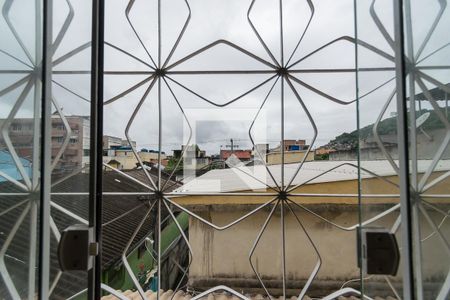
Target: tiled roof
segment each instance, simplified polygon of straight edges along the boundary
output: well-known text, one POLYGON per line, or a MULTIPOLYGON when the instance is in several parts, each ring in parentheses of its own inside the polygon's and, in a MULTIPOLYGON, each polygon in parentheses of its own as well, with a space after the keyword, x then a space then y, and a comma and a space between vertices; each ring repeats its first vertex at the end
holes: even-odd
MULTIPOLYGON (((133 195, 103 195, 103 224, 111 222, 103 228, 103 244, 102 255, 103 269, 118 261, 129 239, 147 211, 149 197, 133 195), (131 212, 123 218, 117 218, 127 212, 131 212)), ((19 291, 27 291, 27 269, 29 250, 29 218, 26 218, 24 224, 20 227, 7 252, 8 257, 6 262, 15 283, 19 285, 19 291)), ((106 171, 103 175, 103 186, 104 192, 147 192, 148 189, 123 175, 112 171, 106 171)), ((52 296, 52 299, 65 299, 86 287, 86 273, 64 272, 52 296)), ((87 221, 89 212, 88 208, 89 200, 87 195, 58 195, 52 195, 52 201, 87 221)), ((52 193, 84 193, 89 191, 89 173, 79 173, 55 185, 52 189, 52 193)), ((23 208, 23 205, 5 214, 0 217, 0 244, 3 244, 23 208)), ((63 230, 72 224, 80 223, 52 206, 51 214, 59 230, 63 230)), ((134 249, 151 231, 153 219, 149 217, 144 224, 131 245, 130 249, 134 249)), ((25 199, 25 196, 2 196, 0 203, 0 212, 25 199)), ((51 246, 51 273, 53 277, 58 272, 58 263, 56 255, 57 241, 52 237, 51 246)), ((134 170, 125 173, 149 185, 148 179, 142 170, 134 170)), ((2 193, 22 192, 9 182, 1 182, 0 187, 2 193)), ((1 280, 0 285, 0 299, 6 299, 10 297, 1 280)), ((175 183, 170 183, 175 187, 180 186, 175 183)))
MULTIPOLYGON (((29 218, 27 216, 23 223, 19 228, 10 245, 6 253, 5 264, 16 287, 20 294, 23 295, 27 292, 28 265, 30 226, 29 218)), ((70 272, 62 275, 55 289, 52 299, 64 299, 87 286, 86 273, 82 272, 70 272)), ((0 244, 3 245, 16 220, 22 211, 25 204, 22 204, 21 206, 5 214, 0 217, 0 244)), ((52 281, 57 272, 58 261, 56 255, 57 244, 55 239, 51 238, 51 276, 50 281, 52 281)), ((19 196, 15 197, 2 197, 0 204, 0 212, 23 200, 25 200, 25 196, 19 196)), ((11 298, 4 284, 3 279, 0 282, 0 299, 9 299, 11 298)), ((0 189, 3 191, 5 187, 9 183, 2 183, 0 189)))
POLYGON ((235 151, 227 150, 221 150, 220 154, 222 159, 225 160, 232 155, 235 155, 237 158, 242 159, 251 159, 251 155, 252 151, 250 150, 233 150, 235 151))
MULTIPOLYGON (((160 291, 160 300, 190 300, 193 296, 192 294, 181 291, 177 291, 174 296, 173 290, 169 290, 165 291, 160 291)), ((226 292, 215 292, 199 299, 206 300, 237 300, 241 299, 236 296, 226 292)), ((140 294, 136 291, 127 290, 123 292, 119 291, 126 297, 131 300, 142 300, 140 294)), ((244 295, 251 300, 268 300, 270 299, 266 296, 259 294, 254 295, 244 295)), ((147 296, 146 300, 157 300, 157 293, 149 290, 144 293, 147 296)), ((340 296, 336 300, 359 300, 360 298, 350 295, 340 296)), ((113 295, 108 295, 101 298, 103 300, 117 300, 118 298, 113 295)), ((374 300, 395 300, 395 298, 388 296, 387 298, 375 297, 374 300)), ((278 297, 272 297, 270 300, 283 300, 282 296, 278 297)), ((293 296, 287 299, 291 300, 297 300, 299 297, 293 296)), ((312 298, 304 295, 303 300, 311 300, 312 298)))

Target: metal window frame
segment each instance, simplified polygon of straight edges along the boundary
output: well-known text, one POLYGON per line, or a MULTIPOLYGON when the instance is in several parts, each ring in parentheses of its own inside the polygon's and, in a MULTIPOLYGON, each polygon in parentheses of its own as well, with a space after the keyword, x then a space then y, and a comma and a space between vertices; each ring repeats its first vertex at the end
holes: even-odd
MULTIPOLYGON (((150 56, 150 58, 155 66, 159 68, 158 70, 147 64, 151 70, 145 72, 149 77, 122 93, 104 102, 103 101, 103 75, 108 74, 121 73, 112 71, 104 72, 103 63, 104 44, 116 49, 135 59, 138 59, 131 54, 126 52, 115 46, 104 41, 104 0, 94 0, 92 3, 92 41, 74 50, 78 52, 90 46, 91 44, 91 70, 79 72, 91 75, 91 124, 90 167, 90 182, 89 193, 78 193, 79 194, 89 194, 89 226, 95 228, 95 240, 99 245, 99 252, 97 256, 96 254, 94 268, 89 272, 88 293, 89 299, 97 299, 101 297, 102 290, 101 281, 101 242, 102 212, 102 195, 107 193, 103 193, 102 188, 102 179, 103 167, 109 167, 102 164, 103 109, 103 105, 113 102, 140 86, 144 84, 148 83, 150 86, 146 93, 158 82, 158 102, 161 103, 161 84, 165 84, 177 102, 178 101, 172 91, 166 78, 170 80, 171 84, 175 84, 196 96, 209 103, 218 107, 224 107, 269 82, 277 76, 281 77, 280 83, 281 87, 281 118, 282 122, 281 131, 281 148, 283 148, 284 124, 284 89, 292 88, 296 98, 305 110, 305 112, 309 117, 315 132, 314 141, 317 134, 317 129, 307 109, 304 105, 301 98, 293 87, 293 82, 300 85, 341 105, 347 105, 365 96, 357 94, 357 99, 347 102, 334 98, 315 88, 310 86, 293 76, 293 74, 304 72, 352 72, 356 71, 352 69, 328 70, 296 70, 291 68, 302 60, 290 64, 291 56, 285 64, 283 45, 283 30, 281 25, 280 30, 281 63, 277 61, 251 22, 249 15, 255 0, 252 1, 247 15, 250 25, 274 64, 269 61, 263 60, 237 45, 225 40, 219 40, 206 46, 205 48, 199 49, 188 56, 174 63, 170 64, 170 59, 185 30, 190 18, 190 10, 187 0, 186 3, 189 11, 189 15, 186 21, 174 47, 165 61, 161 59, 161 43, 158 44, 158 52, 157 65, 150 56), (203 97, 170 77, 169 76, 180 74, 239 74, 243 73, 250 74, 273 74, 272 77, 249 90, 240 96, 225 104, 218 104, 211 100, 203 97), (270 70, 243 71, 236 70, 226 71, 182 71, 170 70, 177 65, 201 53, 220 44, 227 45, 252 58, 270 67, 270 70), (162 76, 159 72, 164 69, 168 71, 164 74, 168 77, 162 76)), ((412 151, 410 155, 408 145, 409 137, 414 145, 414 133, 409 132, 407 121, 408 110, 407 109, 406 87, 407 83, 406 80, 409 70, 405 69, 406 62, 405 53, 404 37, 405 33, 408 35, 408 28, 404 29, 404 17, 407 21, 406 28, 408 25, 408 10, 409 0, 394 0, 393 4, 394 8, 395 40, 387 40, 395 51, 395 57, 388 54, 358 39, 344 36, 332 41, 310 53, 308 56, 312 55, 338 41, 345 41, 357 44, 377 54, 386 58, 395 64, 395 68, 391 68, 388 70, 395 70, 397 91, 396 96, 398 115, 398 129, 400 133, 398 137, 398 141, 400 156, 399 167, 396 169, 396 163, 387 154, 386 156, 398 173, 400 178, 400 194, 392 195, 363 195, 359 187, 358 194, 333 194, 315 195, 322 197, 357 197, 360 201, 362 197, 400 197, 400 204, 387 210, 373 218, 364 222, 360 219, 360 223, 350 227, 343 227, 328 220, 289 199, 285 199, 285 192, 289 193, 289 196, 296 197, 310 197, 314 195, 306 194, 290 193, 307 182, 290 187, 294 178, 300 170, 304 161, 301 162, 294 176, 285 184, 283 174, 281 182, 281 189, 274 179, 275 184, 283 193, 278 195, 278 191, 273 187, 274 193, 266 195, 274 196, 275 198, 261 205, 254 210, 229 224, 222 226, 218 226, 203 219, 199 216, 174 202, 173 198, 180 195, 193 195, 189 193, 175 193, 167 192, 158 202, 158 236, 158 260, 161 255, 161 247, 159 239, 161 232, 161 209, 165 207, 171 213, 169 206, 173 206, 187 213, 192 217, 201 221, 212 228, 219 230, 224 230, 238 223, 263 208, 272 205, 274 211, 280 203, 282 232, 283 264, 283 289, 284 295, 286 288, 285 272, 286 274, 284 247, 285 249, 284 224, 285 213, 292 211, 293 216, 297 215, 291 210, 291 205, 295 205, 299 208, 332 225, 343 230, 354 230, 359 227, 370 223, 399 208, 401 213, 401 217, 397 219, 392 230, 395 231, 399 228, 400 220, 402 225, 403 245, 402 251, 405 262, 403 266, 404 296, 405 299, 414 299, 416 295, 420 300, 421 286, 420 280, 415 281, 414 275, 420 274, 420 263, 417 259, 417 243, 420 242, 417 238, 417 231, 415 231, 413 219, 417 219, 417 213, 421 212, 433 227, 434 221, 430 220, 428 216, 421 205, 432 205, 421 199, 418 203, 410 197, 415 195, 416 191, 412 192, 410 188, 412 186, 418 192, 424 192, 431 187, 449 176, 450 172, 427 184, 426 180, 421 181, 418 189, 415 177, 410 178, 409 169, 410 156, 413 162, 412 169, 412 176, 415 176, 417 172, 415 164, 416 154, 412 151)), ((40 215, 39 250, 39 285, 38 289, 40 299, 47 299, 52 290, 49 285, 50 230, 58 232, 50 215, 50 206, 60 210, 70 216, 70 212, 59 206, 51 202, 51 195, 59 193, 51 193, 51 188, 52 184, 50 176, 56 160, 52 165, 50 156, 51 150, 50 136, 51 124, 51 106, 56 100, 52 98, 52 67, 60 62, 56 61, 52 63, 52 57, 61 36, 57 36, 55 43, 53 43, 52 21, 53 13, 53 0, 36 0, 37 6, 40 9, 42 3, 42 37, 40 27, 36 28, 37 32, 36 37, 36 51, 42 51, 42 84, 41 107, 40 116, 42 120, 40 127, 41 142, 40 140, 41 153, 40 168, 41 172, 39 197, 40 195, 39 211, 40 215)), ((146 174, 151 185, 141 184, 149 188, 149 192, 144 194, 153 195, 156 191, 161 191, 165 189, 168 180, 161 186, 161 168, 158 171, 158 181, 155 185, 150 175, 146 174)), ((33 196, 33 189, 38 185, 34 182, 26 182, 26 186, 0 173, 0 175, 28 192, 25 195, 33 196)), ((425 80, 431 82, 432 78, 427 77, 422 72, 417 80, 420 87, 426 92, 421 81, 421 77, 425 80)), ((159 122, 159 137, 158 142, 159 148, 158 161, 161 162, 161 119, 159 122)), ((30 271, 29 280, 30 286, 33 285, 29 290, 29 295, 34 293, 34 275, 30 271)), ((307 285, 308 286, 314 277, 316 272, 320 266, 321 260, 318 251, 316 251, 318 255, 318 267, 311 273, 311 277, 307 285)), ((128 15, 134 1, 131 0, 127 7, 126 15, 131 27, 134 29, 128 15)), ((33 202, 27 206, 24 213, 38 209, 33 202)), ((34 161, 39 161, 38 145, 34 145, 37 149, 34 153, 34 161)), ((375 130, 374 134, 382 150, 383 150, 382 142, 375 130)), ((189 242, 182 232, 174 216, 171 215, 188 245, 189 242)), ((55 82, 56 84, 77 96, 87 101, 88 100, 55 82)), ((161 23, 160 1, 158 1, 158 22, 161 23)), ((367 172, 359 164, 357 169, 359 178, 362 171, 367 172)), ((280 22, 283 23, 282 6, 280 0, 280 22)), ((32 80, 39 80, 29 77, 24 78, 29 81, 28 85, 32 85, 32 80)), ((357 47, 355 47, 355 58, 356 66, 358 66, 357 59, 357 47)), ((126 135, 129 142, 128 130, 132 120, 127 125, 126 135)), ((34 169, 33 179, 38 177, 37 174, 39 170, 34 169)), ((210 193, 211 196, 218 195, 225 195, 228 193, 210 193)), ((297 219, 304 232, 308 235, 300 220, 297 219)), ((282 152, 283 162, 282 175, 284 171, 284 151, 282 152)), ((0 213, 3 214, 17 206, 14 206, 0 213)), ((41 12, 39 10, 37 17, 40 23, 41 12)), ((37 212, 32 214, 37 223, 37 212)), ((71 71, 58 71, 58 74, 63 74, 71 71)), ((63 144, 63 148, 70 141, 66 139, 63 144)), ((255 241, 252 253, 258 242, 259 238, 255 241)), ((262 194, 253 193, 251 196, 262 196, 262 194)), ((37 132, 35 137, 35 142, 39 137, 39 132, 37 132)), ((430 174, 432 168, 427 170, 427 178, 430 174)), ((314 7, 311 2, 311 12, 314 13, 314 7)), ((411 49, 408 48, 408 56, 411 57, 411 49)), ((322 176, 332 170, 328 170, 318 176, 322 176)), ((262 227, 259 236, 264 232, 265 227, 262 227)), ((394 94, 385 105, 387 106, 393 98, 394 94)), ((239 196, 239 193, 229 193, 230 195, 239 196)), ((158 30, 159 41, 161 38, 161 31, 158 30)), ((138 72, 129 71, 128 74, 137 74, 138 72)), ((41 55, 36 54, 36 60, 40 59, 41 55)), ((313 241, 309 239, 314 249, 316 250, 313 241)), ((32 241, 33 247, 30 248, 36 247, 36 241, 32 241)), ((35 128, 39 124, 39 120, 35 121, 35 128)), ((145 101, 146 94, 141 100, 140 103, 145 101)), ((393 80, 392 79, 381 85, 376 89, 393 80)), ((439 234, 439 226, 434 230, 439 234)), ((24 83, 22 81, 18 81, 15 85, 24 83)), ((37 249, 30 249, 30 259, 31 253, 37 249)), ((409 82, 415 82, 409 76, 409 82)), ((161 114, 161 105, 159 105, 159 114, 161 114)), ((35 116, 39 117, 39 112, 35 112, 35 116)), ((135 149, 133 147, 133 152, 137 157, 135 149)), ((438 156, 433 162, 440 160, 438 156)), ((355 8, 358 1, 354 0, 355 8)), ((270 217, 267 217, 266 222, 270 221, 270 217)), ((240 293, 237 297, 244 298, 240 293)), ((160 265, 158 262, 158 271, 160 271, 160 265)), ((79 218, 80 222, 87 221, 79 218)), ((355 35, 357 28, 355 22, 355 35)), ((139 37, 135 31, 138 39, 142 43, 139 37)), ((29 57, 32 61, 30 54, 26 53, 29 57)), ((70 53, 65 55, 65 60, 68 56, 70 53)), ((376 129, 379 119, 374 127, 376 129)), ((77 193, 64 193, 68 195, 77 193)), ((375 174, 371 174, 377 177, 382 178, 375 174)), ((77 219, 77 216, 73 215, 71 216, 77 219)), ((263 288, 265 286, 260 279, 263 288)), ((306 287, 302 294, 306 293, 306 287)), ((137 158, 142 166, 143 163, 137 158)), ((18 165, 19 171, 23 172, 18 165)), ((421 196, 431 197, 424 194, 421 196)), ((200 194, 198 195, 207 195, 206 193, 200 194)), ((157 281, 161 282, 159 276, 157 281)), ((63 57, 57 60, 62 61, 63 57)), ((251 254, 249 258, 251 264, 251 254)), ((274 84, 277 84, 277 78, 274 84)), ((132 119, 136 113, 135 110, 132 119)), ((113 170, 119 173, 121 171, 113 170)), ((22 205, 22 202, 16 205, 22 205)), ((444 196, 448 197, 448 195, 439 195, 444 196)), ((423 46, 419 51, 423 50, 423 46)), ((159 292, 157 297, 159 300, 159 292)))
MULTIPOLYGON (((39 299, 48 299, 49 295, 50 253, 50 242, 51 172, 52 168, 51 159, 51 124, 53 48, 53 0, 44 0, 42 4, 42 42, 39 33, 40 28, 36 30, 36 49, 42 48, 42 74, 41 125, 40 131, 41 139, 41 153, 40 168, 41 172, 40 183, 40 205, 39 264, 38 295, 39 299)), ((92 5, 92 31, 91 54, 91 118, 90 163, 89 226, 95 228, 95 240, 101 247, 102 202, 102 143, 103 129, 102 125, 103 119, 103 72, 104 0, 93 0, 92 5)), ((88 299, 99 299, 101 295, 101 252, 100 247, 93 267, 88 273, 88 299)), ((38 10, 42 2, 36 1, 38 10)))
POLYGON ((103 81, 104 43, 104 0, 92 0, 92 13, 91 58, 91 106, 90 123, 90 159, 89 170, 90 174, 89 199, 89 227, 94 227, 94 238, 97 245, 97 253, 95 257, 92 269, 88 271, 88 299, 100 299, 102 295, 101 283, 102 279, 102 254, 102 176, 103 166, 102 162, 103 150, 102 140, 103 134, 103 81))
MULTIPOLYGON (((53 14, 53 0, 44 0, 43 3, 42 49, 42 88, 41 111, 41 149, 40 170, 41 174, 40 179, 40 217, 39 270, 40 274, 39 279, 39 299, 48 299, 49 295, 50 256, 50 210, 51 176, 51 116, 52 94, 52 76, 53 36, 52 22, 53 14)), ((40 43, 38 31, 41 29, 37 26, 36 31, 36 43, 40 43)), ((37 1, 37 10, 40 9, 40 1, 37 1)))
POLYGON ((415 299, 412 247, 412 225, 411 216, 412 212, 410 198, 409 165, 409 157, 408 136, 409 134, 407 121, 406 88, 406 79, 404 47, 404 32, 403 9, 404 5, 403 0, 397 0, 393 1, 394 11, 395 54, 396 72, 397 104, 398 117, 397 122, 398 131, 399 163, 400 199, 400 211, 402 224, 407 226, 402 226, 402 245, 403 267, 403 295, 404 299, 415 299))

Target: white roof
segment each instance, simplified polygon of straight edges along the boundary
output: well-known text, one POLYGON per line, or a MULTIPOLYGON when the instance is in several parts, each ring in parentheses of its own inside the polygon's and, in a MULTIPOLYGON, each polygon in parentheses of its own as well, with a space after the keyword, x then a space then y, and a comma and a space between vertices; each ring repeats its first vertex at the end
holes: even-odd
MULTIPOLYGON (((231 192, 264 189, 268 186, 276 187, 269 172, 270 172, 279 185, 281 181, 281 165, 272 165, 268 166, 269 173, 263 165, 249 167, 243 166, 226 169, 212 170, 188 182, 173 192, 231 192)), ((289 164, 285 164, 284 175, 286 185, 295 176, 291 185, 297 185, 309 181, 307 184, 353 180, 358 179, 357 161, 312 161, 305 162, 296 176, 295 173, 300 165, 299 163, 289 164)), ((395 175, 395 171, 387 160, 376 160, 374 161, 362 161, 361 166, 370 172, 361 170, 361 177, 366 178, 376 177, 370 171, 379 176, 391 176, 395 175)), ((433 171, 445 171, 450 170, 450 160, 440 160, 433 171)), ((430 167, 432 160, 420 160, 418 163, 418 172, 423 173, 430 167)))

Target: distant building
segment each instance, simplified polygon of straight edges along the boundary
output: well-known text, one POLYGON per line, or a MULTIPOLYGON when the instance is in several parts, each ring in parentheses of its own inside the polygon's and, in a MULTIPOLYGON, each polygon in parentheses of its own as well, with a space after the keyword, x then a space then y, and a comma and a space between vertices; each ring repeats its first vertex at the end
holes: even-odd
POLYGON ((269 144, 267 143, 265 144, 257 144, 253 147, 252 154, 254 161, 259 161, 263 160, 267 163, 267 159, 266 155, 268 154, 269 150, 269 144))
MULTIPOLYGON (((284 158, 284 163, 297 163, 303 160, 305 155, 307 155, 306 161, 314 160, 314 153, 312 152, 307 153, 308 147, 310 146, 306 144, 306 140, 283 140, 284 158)), ((275 164, 281 164, 283 159, 282 154, 282 142, 276 148, 270 149, 266 156, 266 163, 270 165, 275 164)))
POLYGON ((220 161, 221 159, 220 158, 220 154, 213 154, 215 155, 211 155, 211 161, 220 161))
POLYGON ((182 155, 184 151, 184 156, 190 156, 198 158, 201 158, 206 157, 206 151, 202 150, 196 145, 183 145, 182 144, 181 149, 173 150, 173 156, 174 158, 178 158, 182 156, 182 155))
POLYGON ((211 158, 206 155, 206 151, 202 150, 196 145, 182 145, 181 149, 177 150, 173 150, 173 159, 176 160, 180 159, 182 156, 183 162, 183 170, 196 170, 206 166, 211 162, 211 158), (184 155, 183 153, 184 150, 184 155))
MULTIPOLYGON (((359 155, 362 160, 383 160, 387 158, 379 146, 374 136, 371 135, 367 137, 359 140, 359 155)), ((389 155, 395 159, 399 159, 398 158, 397 134, 386 134, 379 136, 385 150, 389 155)), ((352 149, 339 149, 335 151, 329 153, 329 160, 358 160, 358 148, 352 149)), ((416 137, 422 141, 424 140, 420 133, 416 137)), ((424 147, 420 148, 421 152, 423 152, 422 150, 424 147)), ((420 158, 425 158, 421 154, 420 158)), ((426 142, 429 143, 428 139, 426 142)))
MULTIPOLYGON (((89 164, 90 130, 90 118, 87 116, 65 116, 64 120, 57 114, 53 114, 51 120, 51 159, 58 161, 53 171, 53 175, 58 174, 69 173, 82 168, 89 164)), ((32 118, 15 118, 9 126, 9 136, 19 157, 21 157, 32 162, 33 158, 33 145, 40 142, 34 138, 35 134, 35 129, 40 130, 40 128, 35 128, 35 120, 32 118)), ((0 139, 0 150, 6 150, 4 141, 0 139)), ((5 120, 0 120, 0 126, 5 120)))
MULTIPOLYGON (((329 156, 330 160, 358 160, 358 153, 361 160, 382 160, 386 159, 386 153, 394 159, 398 159, 399 155, 398 152, 397 135, 395 134, 380 134, 379 138, 384 148, 385 153, 377 142, 377 139, 372 135, 359 140, 359 154, 357 149, 347 149, 331 152, 329 156)), ((416 133, 417 155, 418 159, 433 159, 437 149, 438 149, 448 133, 448 130, 444 128, 438 128, 424 131, 419 131, 416 133)), ((450 147, 447 147, 443 152, 440 159, 450 159, 450 147)))
POLYGON ((326 155, 336 151, 336 150, 327 146, 322 146, 320 147, 319 147, 314 150, 316 156, 317 155, 326 155))
MULTIPOLYGON (((103 161, 112 167, 122 170, 129 170, 138 167, 139 162, 134 153, 132 147, 136 150, 136 141, 131 141, 131 146, 128 140, 113 136, 105 135, 103 138, 103 161)), ((158 151, 154 150, 150 150, 143 148, 137 154, 144 165, 153 166, 158 165, 158 151)), ((165 153, 161 151, 161 166, 166 166, 168 161, 165 153)))
MULTIPOLYGON (((144 164, 155 165, 159 163, 159 158, 158 160, 159 155, 159 151, 154 150, 140 149, 142 150, 138 152, 138 155, 144 164)), ((165 152, 161 152, 160 159, 161 157, 161 165, 166 166, 168 161, 165 152)))
MULTIPOLYGON (((284 151, 295 151, 304 150, 308 149, 309 145, 306 144, 306 140, 295 140, 289 139, 283 141, 284 151)), ((275 148, 270 150, 270 152, 274 152, 278 151, 279 152, 281 148, 281 143, 275 148)))
MULTIPOLYGON (((302 161, 306 154, 306 160, 304 161, 310 161, 314 160, 314 152, 312 151, 308 152, 307 150, 295 150, 297 151, 292 151, 284 152, 284 163, 297 163, 302 161)), ((266 157, 266 161, 268 165, 281 164, 283 159, 282 156, 281 152, 269 152, 266 157)))
MULTIPOLYGON (((128 141, 128 140, 113 136, 105 135, 103 137, 103 144, 104 156, 108 156, 108 154, 108 152, 104 152, 110 150, 112 155, 109 155, 109 156, 113 156, 114 152, 114 150, 118 147, 129 147, 130 145, 128 141)), ((135 141, 131 141, 131 145, 135 148, 136 148, 136 143, 135 141)))
MULTIPOLYGON (((136 168, 138 165, 138 161, 135 156, 128 140, 117 137, 105 135, 103 138, 103 162, 109 165, 114 168, 121 170, 128 170, 136 168)), ((136 142, 131 140, 131 145, 136 149, 136 142)))
POLYGON ((110 156, 107 158, 116 161, 120 163, 120 165, 118 169, 123 170, 128 170, 136 168, 138 165, 138 161, 132 150, 133 149, 129 146, 116 146, 118 147, 114 147, 109 151, 113 151, 113 156, 110 156))
MULTIPOLYGON (((2 175, 5 175, 15 180, 22 180, 22 176, 19 171, 10 153, 4 150, 0 150, 0 183, 8 180, 2 175)), ((19 158, 20 162, 24 169, 26 174, 31 178, 31 162, 23 158, 19 158)))
POLYGON ((252 150, 221 150, 220 153, 221 160, 227 160, 233 153, 239 160, 244 161, 248 161, 252 160, 252 150))

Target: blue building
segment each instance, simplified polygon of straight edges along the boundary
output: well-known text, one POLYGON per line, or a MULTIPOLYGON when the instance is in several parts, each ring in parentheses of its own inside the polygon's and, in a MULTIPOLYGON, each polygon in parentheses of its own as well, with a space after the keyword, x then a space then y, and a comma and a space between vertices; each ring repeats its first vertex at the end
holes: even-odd
MULTIPOLYGON (((5 174, 16 180, 22 180, 22 177, 14 161, 10 152, 6 150, 0 150, 0 172, 5 174)), ((19 158, 21 163, 28 175, 29 176, 31 177, 32 169, 32 163, 28 160, 23 158, 19 158)), ((6 180, 0 173, 0 182, 2 182, 6 181, 6 180)))

